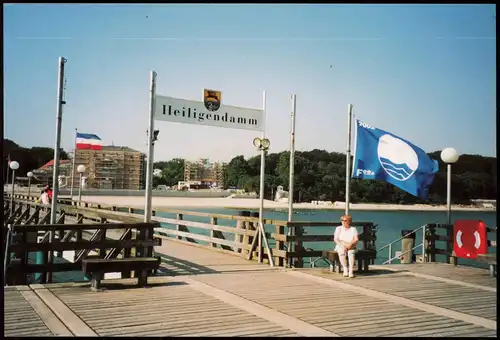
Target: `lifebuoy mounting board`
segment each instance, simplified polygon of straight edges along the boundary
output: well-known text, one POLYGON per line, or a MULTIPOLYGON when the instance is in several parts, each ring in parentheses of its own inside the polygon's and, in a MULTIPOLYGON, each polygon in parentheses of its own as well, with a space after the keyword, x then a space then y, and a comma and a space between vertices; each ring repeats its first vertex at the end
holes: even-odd
POLYGON ((456 257, 462 258, 477 259, 477 254, 485 254, 488 252, 487 235, 487 231, 485 223, 479 220, 456 220, 453 226, 453 247, 456 257))

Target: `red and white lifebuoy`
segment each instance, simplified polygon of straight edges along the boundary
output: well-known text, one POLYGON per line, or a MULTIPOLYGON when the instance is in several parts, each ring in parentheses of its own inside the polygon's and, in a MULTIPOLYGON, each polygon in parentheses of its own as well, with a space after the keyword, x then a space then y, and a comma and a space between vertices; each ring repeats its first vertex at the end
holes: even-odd
POLYGON ((455 222, 454 227, 454 252, 457 257, 466 258, 477 258, 477 255, 487 253, 487 239, 486 226, 483 221, 465 220, 460 220, 455 222))

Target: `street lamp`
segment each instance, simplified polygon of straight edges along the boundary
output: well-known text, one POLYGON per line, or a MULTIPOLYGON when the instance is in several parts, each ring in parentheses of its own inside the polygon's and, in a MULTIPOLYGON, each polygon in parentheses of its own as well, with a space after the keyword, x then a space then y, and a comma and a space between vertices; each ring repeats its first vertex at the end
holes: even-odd
POLYGON ((269 139, 265 138, 260 138, 256 137, 253 141, 253 145, 259 150, 264 152, 268 150, 270 146, 270 142, 269 139))
POLYGON ((11 161, 9 165, 9 166, 12 170, 12 179, 11 198, 11 213, 15 212, 14 211, 14 188, 15 176, 15 172, 19 167, 19 163, 16 161, 11 161))
MULTIPOLYGON (((261 152, 261 157, 260 180, 260 188, 259 223, 260 225, 258 238, 259 254, 259 263, 262 263, 262 240, 263 238, 268 254, 269 262, 271 266, 275 266, 274 265, 271 254, 265 234, 263 213, 264 199, 264 192, 265 170, 265 156, 270 146, 270 141, 266 138, 260 138, 256 137, 253 141, 253 145, 261 152)), ((251 255, 251 252, 248 254, 251 255)))
POLYGON ((28 196, 29 198, 27 199, 30 199, 31 185, 31 178, 35 175, 31 171, 27 173, 28 181, 28 196))
POLYGON ((441 158, 443 162, 447 164, 447 223, 451 225, 451 165, 457 161, 459 157, 458 152, 453 148, 445 148, 441 153, 441 158))
POLYGON ((81 164, 82 165, 78 165, 77 170, 77 171, 79 174, 79 201, 81 201, 81 197, 82 183, 82 174, 86 171, 86 167, 85 166, 81 164))

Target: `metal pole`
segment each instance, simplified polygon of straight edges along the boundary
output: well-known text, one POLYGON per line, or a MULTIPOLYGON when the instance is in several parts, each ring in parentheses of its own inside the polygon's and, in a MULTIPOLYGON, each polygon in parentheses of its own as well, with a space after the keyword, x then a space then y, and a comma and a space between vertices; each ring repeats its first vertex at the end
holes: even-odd
POLYGON ((346 160, 346 177, 345 200, 345 214, 347 215, 349 214, 350 188, 350 178, 351 156, 351 125, 352 111, 353 105, 349 103, 348 108, 348 114, 347 133, 347 137, 346 160))
MULTIPOLYGON (((274 265, 271 252, 265 235, 264 214, 263 210, 264 206, 264 192, 265 170, 265 156, 266 152, 263 148, 261 151, 261 157, 260 180, 260 193, 259 216, 259 235, 255 235, 258 239, 259 255, 258 260, 259 264, 263 262, 263 256, 262 241, 263 239, 268 255, 269 263, 272 268, 274 265)), ((265 127, 266 105, 266 91, 264 91, 263 94, 264 128, 262 134, 262 139, 266 138, 265 137, 265 127)))
POLYGON ((5 184, 8 185, 9 183, 9 178, 10 166, 9 162, 10 164, 10 154, 8 155, 7 168, 7 172, 5 184))
POLYGON ((15 170, 12 170, 12 182, 11 187, 12 185, 11 192, 11 215, 13 215, 14 211, 14 197, 15 191, 14 185, 15 179, 15 170))
POLYGON ((423 228, 422 245, 422 263, 425 263, 426 261, 426 247, 425 249, 426 243, 426 228, 425 224, 423 228))
POLYGON ((447 223, 450 224, 451 224, 451 164, 447 164, 447 223))
MULTIPOLYGON (((259 223, 263 226, 264 226, 263 219, 264 221, 263 215, 264 193, 265 168, 265 151, 263 148, 261 151, 261 160, 260 173, 261 171, 260 180, 260 191, 259 197, 260 195, 259 214, 259 223)), ((262 239, 265 238, 265 232, 263 235, 262 230, 259 234, 258 243, 259 254, 258 257, 258 262, 261 263, 263 262, 263 256, 262 239)))
POLYGON ((295 128, 296 106, 296 97, 295 93, 292 97, 292 104, 291 121, 290 144, 290 154, 289 177, 289 187, 288 222, 292 222, 293 210, 293 201, 294 179, 294 169, 295 147, 295 128))
MULTIPOLYGON (((56 130, 56 134, 54 150, 53 180, 52 183, 53 196, 52 198, 50 224, 56 224, 57 218, 57 202, 59 187, 59 183, 58 179, 59 175, 59 166, 61 138, 62 119, 62 115, 64 88, 63 84, 64 78, 64 66, 66 62, 66 58, 60 57, 59 58, 58 86, 57 101, 56 130)), ((51 230, 49 233, 49 243, 52 242, 53 233, 51 230)), ((52 252, 49 252, 49 259, 48 263, 51 263, 52 252)))
MULTIPOLYGON (((263 213, 264 201, 264 192, 265 170, 265 150, 261 148, 261 155, 260 178, 259 203, 259 223, 262 227, 265 231, 263 220, 264 221, 263 213)), ((262 238, 265 238, 265 233, 261 233, 259 228, 258 243, 259 254, 258 257, 258 262, 261 263, 263 262, 262 251, 262 238)), ((266 103, 266 91, 263 91, 263 98, 264 126, 261 138, 264 139, 265 135, 266 103)))
POLYGON ((81 202, 81 198, 82 184, 82 173, 80 173, 79 176, 79 202, 81 202))
POLYGON ((31 177, 28 177, 28 199, 30 198, 31 186, 31 177))
POLYGON ((73 195, 74 177, 75 168, 76 156, 76 148, 77 134, 77 130, 75 127, 75 140, 73 156, 72 169, 71 179, 71 183, 70 194, 71 200, 73 200, 73 195))
POLYGON ((144 222, 150 222, 151 218, 152 210, 152 182, 153 176, 154 146, 154 118, 155 102, 156 80, 157 73, 151 70, 150 75, 150 81, 149 116, 148 144, 147 164, 146 173, 146 191, 144 215, 144 222))
MULTIPOLYGON (((290 154, 289 177, 289 195, 288 222, 292 222, 293 214, 293 204, 294 182, 294 175, 295 143, 295 132, 296 110, 296 96, 295 93, 292 97, 291 125, 290 138, 290 154)), ((288 234, 291 236, 295 234, 295 230, 293 227, 289 227, 288 234)), ((289 242, 287 246, 288 251, 293 251, 293 242, 289 242)), ((289 257, 289 267, 292 267, 293 263, 293 259, 289 257)))
POLYGON ((4 271, 4 286, 7 286, 7 278, 6 274, 7 270, 8 258, 10 257, 9 254, 8 250, 11 243, 11 225, 10 223, 7 227, 7 234, 5 244, 4 271))

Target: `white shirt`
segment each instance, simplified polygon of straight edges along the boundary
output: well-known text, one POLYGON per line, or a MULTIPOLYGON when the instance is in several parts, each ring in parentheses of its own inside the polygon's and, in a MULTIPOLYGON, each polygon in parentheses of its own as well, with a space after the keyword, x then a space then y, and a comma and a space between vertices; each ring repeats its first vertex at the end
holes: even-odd
POLYGON ((335 231, 335 239, 348 243, 353 241, 356 236, 358 236, 358 233, 356 228, 352 226, 348 227, 350 228, 346 228, 343 226, 338 226, 335 231))
POLYGON ((48 204, 50 203, 49 198, 49 197, 48 193, 45 192, 41 194, 41 203, 44 204, 48 204))

